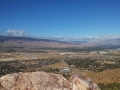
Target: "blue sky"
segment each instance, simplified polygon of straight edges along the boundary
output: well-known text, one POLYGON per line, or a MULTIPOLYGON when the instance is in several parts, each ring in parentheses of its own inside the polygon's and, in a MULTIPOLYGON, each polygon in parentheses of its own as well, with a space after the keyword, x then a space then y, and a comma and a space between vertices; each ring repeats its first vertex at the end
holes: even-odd
POLYGON ((57 36, 76 37, 86 36, 115 35, 120 35, 120 0, 0 0, 0 34, 5 33, 8 29, 11 30, 24 30, 30 34, 36 36, 57 36))

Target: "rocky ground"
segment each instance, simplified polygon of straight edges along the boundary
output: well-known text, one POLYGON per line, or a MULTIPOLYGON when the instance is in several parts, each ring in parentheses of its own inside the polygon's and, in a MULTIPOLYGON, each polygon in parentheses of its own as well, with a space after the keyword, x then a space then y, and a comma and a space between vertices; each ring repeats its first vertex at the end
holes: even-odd
POLYGON ((68 80, 66 79, 61 75, 50 73, 42 72, 38 72, 24 73, 20 72, 20 73, 9 74, 1 77, 0 80, 0 90, 100 90, 97 86, 97 84, 93 83, 91 79, 88 79, 83 76, 79 74, 72 74, 70 78, 68 80))

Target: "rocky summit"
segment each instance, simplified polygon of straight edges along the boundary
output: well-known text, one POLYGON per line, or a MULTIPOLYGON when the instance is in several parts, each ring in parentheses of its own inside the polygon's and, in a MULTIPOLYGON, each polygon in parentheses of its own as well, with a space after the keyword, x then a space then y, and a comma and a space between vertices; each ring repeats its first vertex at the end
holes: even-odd
POLYGON ((62 75, 55 74, 53 73, 49 73, 38 71, 40 72, 34 72, 24 73, 20 72, 20 73, 9 74, 1 77, 0 80, 0 90, 100 90, 95 83, 93 83, 91 79, 87 79, 83 76, 79 74, 72 74, 70 78, 68 79, 70 80, 65 79, 62 75))

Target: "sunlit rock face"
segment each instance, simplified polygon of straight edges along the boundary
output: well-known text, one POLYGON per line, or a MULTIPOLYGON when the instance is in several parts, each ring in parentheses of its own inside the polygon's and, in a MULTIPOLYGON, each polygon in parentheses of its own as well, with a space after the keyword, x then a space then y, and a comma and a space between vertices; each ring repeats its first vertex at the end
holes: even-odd
POLYGON ((71 77, 71 81, 69 82, 72 82, 72 90, 100 90, 97 85, 97 83, 96 85, 93 81, 92 83, 92 80, 88 78, 88 79, 83 76, 84 75, 78 74, 73 74, 71 77))
POLYGON ((0 80, 0 90, 99 90, 99 89, 92 81, 85 79, 79 75, 77 74, 72 75, 70 80, 66 80, 63 76, 57 74, 42 72, 33 72, 29 73, 19 73, 9 74, 1 77, 0 80))

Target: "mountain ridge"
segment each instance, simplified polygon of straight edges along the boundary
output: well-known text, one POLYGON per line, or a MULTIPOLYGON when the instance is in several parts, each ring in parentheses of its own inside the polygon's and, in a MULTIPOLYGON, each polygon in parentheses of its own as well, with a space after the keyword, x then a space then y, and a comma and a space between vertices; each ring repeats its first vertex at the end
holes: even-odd
POLYGON ((37 46, 42 45, 42 43, 44 43, 43 46, 45 45, 50 46, 50 45, 53 46, 51 45, 56 46, 64 46, 62 45, 69 46, 69 45, 72 46, 78 47, 81 46, 91 46, 106 45, 120 45, 120 39, 119 35, 118 37, 111 37, 113 36, 109 37, 95 38, 96 37, 92 38, 91 37, 80 39, 74 39, 72 38, 68 40, 66 38, 66 40, 62 37, 56 38, 52 38, 48 37, 50 38, 46 37, 47 38, 43 37, 39 37, 41 38, 35 37, 24 37, 8 36, 0 35, 0 43, 2 44, 6 44, 3 42, 8 42, 7 44, 11 43, 13 44, 18 42, 18 44, 28 43, 29 45, 31 44, 35 44, 35 42, 37 46))

